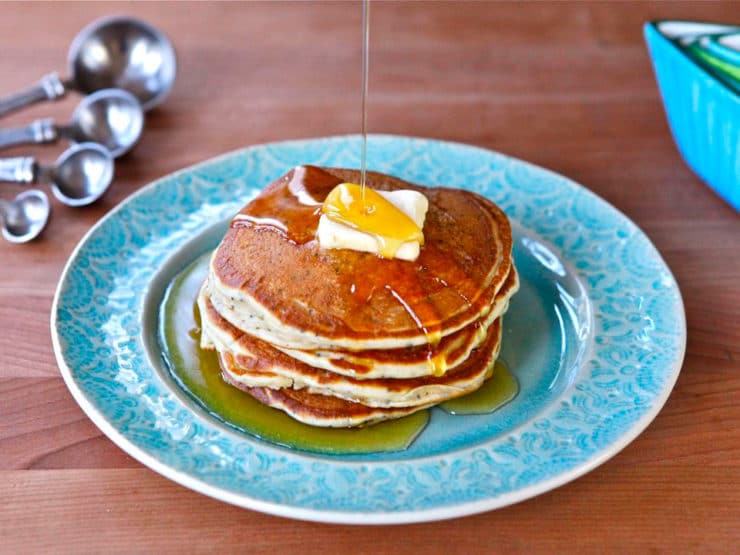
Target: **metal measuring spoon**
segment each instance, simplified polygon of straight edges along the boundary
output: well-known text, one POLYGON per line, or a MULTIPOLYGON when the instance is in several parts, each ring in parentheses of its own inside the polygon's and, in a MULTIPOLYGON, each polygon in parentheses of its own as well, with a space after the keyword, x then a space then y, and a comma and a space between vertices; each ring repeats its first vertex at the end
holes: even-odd
POLYGON ((130 17, 111 17, 98 20, 85 27, 73 41, 68 54, 69 79, 63 80, 55 73, 45 76, 35 85, 24 91, 0 100, 0 116, 37 102, 62 98, 69 89, 86 94, 108 88, 120 88, 132 93, 140 102, 145 111, 161 103, 170 90, 176 75, 176 55, 172 45, 165 35, 147 23, 130 17))
POLYGON ((55 197, 64 204, 75 207, 91 204, 106 192, 112 181, 114 170, 113 158, 105 148, 95 143, 81 143, 68 148, 58 159, 53 167, 39 166, 33 157, 24 157, 0 159, 0 181, 29 184, 30 183, 50 183, 55 197))
POLYGON ((21 193, 11 201, 0 200, 0 217, 1 231, 4 238, 12 243, 25 243, 32 240, 38 236, 46 225, 51 211, 50 204, 47 196, 43 191, 32 189, 21 193))
POLYGON ((0 148, 32 143, 49 143, 64 138, 73 142, 93 142, 101 144, 108 149, 112 156, 117 157, 122 155, 132 148, 142 134, 144 119, 143 111, 137 99, 129 93, 120 89, 104 89, 84 98, 74 111, 71 122, 67 125, 58 125, 50 118, 37 120, 25 127, 6 129, 0 129, 0 148))

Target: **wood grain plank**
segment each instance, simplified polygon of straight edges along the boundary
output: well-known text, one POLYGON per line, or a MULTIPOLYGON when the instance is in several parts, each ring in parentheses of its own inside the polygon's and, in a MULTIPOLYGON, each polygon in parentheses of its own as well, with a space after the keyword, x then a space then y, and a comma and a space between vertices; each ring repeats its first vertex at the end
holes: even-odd
POLYGON ((136 462, 109 441, 103 438, 102 434, 78 407, 61 379, 0 379, 0 454, 0 469, 63 468, 98 468, 139 466, 136 462))
POLYGON ((9 283, 5 294, 0 287, 0 303, 3 307, 0 321, 3 331, 0 335, 0 379, 14 377, 46 377, 59 375, 53 355, 50 342, 49 315, 51 304, 50 296, 39 291, 32 287, 24 287, 20 284, 14 289, 9 283))
POLYGON ((92 552, 104 544, 106 553, 171 551, 176 543, 187 547, 188 552, 221 552, 240 546, 250 552, 311 553, 385 553, 416 550, 423 544, 429 553, 570 552, 577 544, 579 552, 623 552, 627 551, 698 552, 709 550, 731 550, 740 538, 736 515, 740 513, 740 500, 734 493, 740 485, 736 466, 717 466, 698 471, 694 465, 642 466, 623 468, 613 465, 598 470, 562 488, 508 508, 448 522, 384 527, 381 534, 378 529, 291 521, 229 506, 192 492, 146 470, 0 471, 0 533, 6 550, 41 551, 63 547, 67 552, 92 552), (28 505, 45 516, 43 527, 26 518, 28 505))

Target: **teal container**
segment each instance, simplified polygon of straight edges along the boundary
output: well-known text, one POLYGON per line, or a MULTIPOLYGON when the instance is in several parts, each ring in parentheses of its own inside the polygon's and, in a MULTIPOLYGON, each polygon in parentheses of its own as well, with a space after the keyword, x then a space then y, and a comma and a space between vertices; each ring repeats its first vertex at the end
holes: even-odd
POLYGON ((734 50, 726 46, 733 43, 730 36, 740 32, 740 26, 675 21, 656 21, 645 24, 644 32, 671 131, 679 150, 689 167, 718 194, 740 212, 740 80, 736 78, 740 67, 733 62, 734 50))

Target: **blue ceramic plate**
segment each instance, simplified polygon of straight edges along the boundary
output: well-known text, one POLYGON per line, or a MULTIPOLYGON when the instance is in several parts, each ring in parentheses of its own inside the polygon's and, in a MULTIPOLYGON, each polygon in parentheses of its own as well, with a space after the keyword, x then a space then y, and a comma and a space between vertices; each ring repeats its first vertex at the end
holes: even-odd
POLYGON ((652 244, 634 224, 606 202, 562 176, 497 153, 460 144, 392 136, 371 136, 368 167, 419 183, 472 189, 490 198, 505 209, 515 228, 514 254, 523 285, 505 318, 503 358, 519 379, 521 390, 516 399, 492 415, 454 417, 433 408, 429 425, 407 451, 363 456, 328 456, 288 450, 230 429, 203 411, 172 383, 164 366, 156 339, 157 308, 167 282, 183 267, 217 243, 229 217, 266 184, 297 164, 358 167, 361 142, 354 136, 278 143, 247 148, 158 180, 129 198, 104 218, 81 241, 63 273, 52 310, 51 325, 57 360, 70 391, 92 420, 120 447, 149 467, 183 485, 229 503, 293 518, 346 523, 395 523, 444 519, 492 509, 526 499, 572 480, 607 460, 635 438, 654 418, 666 400, 681 368, 685 345, 685 320, 680 293, 670 272, 652 244))

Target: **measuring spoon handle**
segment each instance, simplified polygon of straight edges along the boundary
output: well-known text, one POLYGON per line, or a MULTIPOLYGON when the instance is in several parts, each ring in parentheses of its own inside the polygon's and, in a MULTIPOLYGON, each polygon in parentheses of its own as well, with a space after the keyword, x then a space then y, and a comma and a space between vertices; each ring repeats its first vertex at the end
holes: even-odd
POLYGON ((54 142, 59 138, 59 133, 52 119, 42 119, 33 122, 29 125, 25 127, 12 128, 6 129, 0 129, 0 149, 23 144, 36 144, 54 142))
POLYGON ((12 158, 0 158, 0 181, 4 182, 8 182, 26 184, 34 183, 36 178, 36 163, 34 158, 30 157, 14 157, 12 158))
POLYGON ((52 73, 43 77, 39 82, 25 90, 6 97, 0 100, 0 117, 35 103, 47 100, 55 100, 63 97, 66 93, 65 85, 59 77, 57 73, 52 73))

